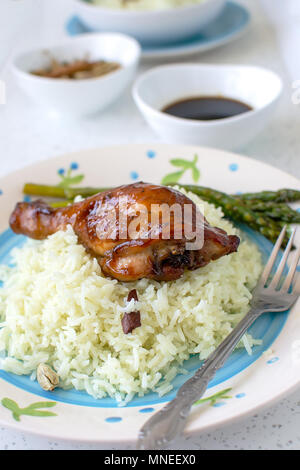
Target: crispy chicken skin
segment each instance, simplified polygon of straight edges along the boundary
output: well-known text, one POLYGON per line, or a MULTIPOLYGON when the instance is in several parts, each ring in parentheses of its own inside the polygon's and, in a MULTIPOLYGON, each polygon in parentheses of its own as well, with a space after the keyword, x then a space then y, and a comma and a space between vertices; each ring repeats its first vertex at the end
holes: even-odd
POLYGON ((167 187, 140 182, 133 184, 119 187, 96 195, 64 208, 54 209, 41 201, 18 203, 10 218, 10 226, 15 233, 41 240, 54 233, 71 225, 78 237, 78 241, 83 244, 87 251, 97 258, 104 274, 121 281, 133 281, 143 278, 168 281, 180 278, 185 269, 193 270, 205 266, 211 261, 237 251, 240 241, 237 236, 227 234, 222 229, 211 227, 192 201, 180 192, 167 187), (166 227, 162 222, 162 216, 158 219, 159 223, 154 226, 151 218, 153 205, 167 204, 169 208, 177 203, 181 208, 190 205, 192 215, 189 220, 177 218, 171 210, 168 227, 169 233, 167 240, 163 231, 166 227), (202 229, 203 243, 199 249, 188 249, 186 243, 192 241, 185 236, 187 225, 197 234, 202 229), (120 217, 124 216, 124 201, 126 201, 127 217, 126 231, 130 223, 136 224, 140 236, 135 239, 127 233, 124 237, 120 223, 120 217), (149 220, 142 228, 138 218, 142 212, 137 212, 137 207, 143 207, 149 215, 149 220), (182 236, 178 239, 176 229, 181 228, 182 236), (150 238, 150 232, 156 236, 150 238))

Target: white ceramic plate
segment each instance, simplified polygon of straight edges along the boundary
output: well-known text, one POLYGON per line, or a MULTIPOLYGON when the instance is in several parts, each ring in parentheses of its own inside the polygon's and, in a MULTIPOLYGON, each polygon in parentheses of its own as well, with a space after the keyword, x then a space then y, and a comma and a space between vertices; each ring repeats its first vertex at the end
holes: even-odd
MULTIPOLYGON (((41 162, 0 179, 0 263, 9 262, 9 250, 22 241, 22 237, 15 236, 8 228, 8 217, 16 202, 23 199, 22 186, 26 181, 55 184, 60 180, 58 172, 62 175, 69 168, 73 177, 79 174, 86 175, 83 184, 98 186, 118 185, 138 180, 159 183, 165 175, 174 172, 170 159, 177 158, 192 160, 196 153, 199 158, 197 165, 202 175, 198 183, 232 193, 286 187, 300 189, 300 182, 290 175, 259 162, 238 155, 206 148, 162 145, 161 144, 118 146, 80 152, 41 162)), ((118 408, 112 399, 95 400, 83 392, 57 390, 53 392, 45 392, 27 377, 20 377, 0 371, 0 424, 44 436, 84 442, 96 442, 114 446, 135 441, 140 428, 148 418, 174 396, 174 391, 160 399, 153 393, 133 400, 127 408, 118 408), (55 414, 53 416, 34 416, 36 410, 55 414), (28 415, 23 415, 19 408, 31 407, 28 415), (17 404, 17 415, 12 413, 17 404)), ((274 402, 294 389, 300 383, 300 351, 295 348, 295 342, 300 340, 299 302, 290 313, 263 316, 255 323, 253 332, 256 338, 263 338, 263 345, 254 348, 252 357, 244 351, 236 351, 217 375, 207 392, 205 397, 216 396, 215 400, 193 407, 186 431, 190 434, 227 424, 274 402), (269 355, 263 353, 271 348, 269 355)), ((248 233, 259 244, 265 258, 271 246, 264 238, 248 233)), ((191 372, 200 366, 195 358, 186 365, 191 372)), ((174 384, 175 390, 188 376, 176 377, 174 384)), ((188 169, 180 182, 193 182, 188 169)))

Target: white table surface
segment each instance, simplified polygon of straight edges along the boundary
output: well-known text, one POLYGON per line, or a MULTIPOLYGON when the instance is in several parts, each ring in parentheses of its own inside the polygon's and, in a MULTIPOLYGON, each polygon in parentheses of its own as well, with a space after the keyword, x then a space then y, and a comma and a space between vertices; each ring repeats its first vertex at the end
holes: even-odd
MULTIPOLYGON (((5 81, 7 94, 6 105, 0 105, 0 176, 38 160, 47 159, 66 152, 112 144, 125 143, 160 142, 158 138, 148 127, 136 109, 129 92, 104 113, 77 121, 69 121, 53 118, 37 107, 17 89, 9 73, 9 60, 12 53, 19 48, 31 45, 57 41, 65 35, 63 26, 71 11, 67 0, 0 0, 0 79, 5 81)), ((205 54, 189 57, 188 61, 211 63, 241 63, 265 66, 279 73, 285 82, 285 92, 271 125, 253 142, 238 151, 243 154, 267 162, 300 178, 300 107, 292 103, 293 81, 300 79, 300 51, 299 46, 300 32, 300 0, 239 0, 251 10, 253 18, 250 30, 238 41, 205 54)), ((300 390, 276 405, 262 412, 223 429, 176 441, 171 449, 300 449, 300 430, 299 426, 300 404, 300 390)), ((73 444, 69 442, 56 442, 0 427, 0 449, 100 449, 102 446, 73 444)), ((152 62, 141 64, 140 72, 156 64, 152 62)))

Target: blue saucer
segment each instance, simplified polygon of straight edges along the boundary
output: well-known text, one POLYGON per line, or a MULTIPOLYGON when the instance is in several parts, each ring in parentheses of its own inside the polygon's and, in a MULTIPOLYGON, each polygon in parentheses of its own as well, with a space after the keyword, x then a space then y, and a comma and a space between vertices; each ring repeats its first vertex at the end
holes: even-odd
MULTIPOLYGON (((198 35, 184 41, 167 46, 165 45, 161 47, 145 46, 142 45, 142 55, 146 58, 160 58, 185 55, 203 52, 208 50, 225 44, 239 37, 247 28, 250 23, 251 17, 249 11, 244 7, 232 1, 228 1, 219 17, 204 28, 202 28, 198 35)), ((95 31, 84 24, 78 16, 72 16, 67 22, 65 26, 66 30, 70 36, 74 36, 95 31)))

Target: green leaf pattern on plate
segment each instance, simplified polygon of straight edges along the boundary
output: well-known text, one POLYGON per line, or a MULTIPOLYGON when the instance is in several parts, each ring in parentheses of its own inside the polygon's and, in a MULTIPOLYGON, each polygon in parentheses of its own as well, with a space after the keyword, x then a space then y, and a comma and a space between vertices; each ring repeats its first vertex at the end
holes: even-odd
POLYGON ((233 397, 228 395, 228 393, 232 390, 231 388, 227 388, 227 389, 222 390, 211 396, 201 399, 194 403, 194 405, 197 405, 209 402, 211 406, 215 405, 218 401, 224 399, 229 399, 233 397))
POLYGON ((185 159, 179 158, 170 160, 170 162, 174 167, 181 168, 181 170, 176 172, 167 174, 162 180, 161 184, 166 185, 179 182, 181 178, 187 171, 191 171, 193 180, 196 184, 199 180, 201 175, 199 170, 197 166, 198 159, 198 155, 195 155, 193 160, 191 161, 185 159))
POLYGON ((75 185, 78 185, 84 180, 85 176, 84 174, 80 174, 73 176, 72 175, 73 170, 77 170, 77 166, 75 167, 71 164, 66 173, 66 175, 63 169, 62 172, 58 172, 58 174, 61 179, 61 181, 57 186, 67 189, 75 185))
POLYGON ((8 398, 4 398, 1 402, 3 406, 11 411, 13 417, 16 421, 20 421, 20 417, 23 415, 33 416, 40 417, 51 417, 58 416, 54 413, 49 411, 43 411, 44 408, 51 408, 56 406, 56 402, 36 402, 32 404, 25 408, 20 408, 18 404, 14 401, 8 398))

